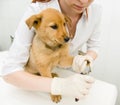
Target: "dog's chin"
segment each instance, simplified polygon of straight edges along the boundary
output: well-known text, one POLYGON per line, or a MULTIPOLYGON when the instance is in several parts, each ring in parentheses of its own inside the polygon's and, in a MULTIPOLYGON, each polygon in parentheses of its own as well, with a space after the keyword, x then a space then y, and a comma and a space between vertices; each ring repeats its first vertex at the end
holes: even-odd
POLYGON ((46 47, 51 48, 49 49, 55 50, 59 48, 64 45, 65 41, 64 43, 57 42, 59 41, 53 40, 55 41, 51 41, 46 43, 46 47))

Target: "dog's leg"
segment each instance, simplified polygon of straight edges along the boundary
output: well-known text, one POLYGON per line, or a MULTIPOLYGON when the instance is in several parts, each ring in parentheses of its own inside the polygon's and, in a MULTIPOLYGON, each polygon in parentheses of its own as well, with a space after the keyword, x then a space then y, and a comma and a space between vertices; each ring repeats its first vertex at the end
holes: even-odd
POLYGON ((59 66, 64 67, 62 68, 67 67, 71 67, 71 66, 73 62, 73 58, 75 58, 69 55, 67 55, 62 57, 61 58, 59 64, 59 66))
POLYGON ((65 67, 71 67, 72 63, 73 63, 73 59, 74 57, 69 54, 69 47, 70 46, 66 45, 60 50, 60 52, 61 56, 60 54, 59 65, 57 66, 60 66, 64 68, 65 67))
MULTIPOLYGON (((56 77, 57 77, 59 76, 55 73, 51 73, 51 68, 47 68, 47 66, 43 67, 45 68, 40 68, 40 72, 41 76, 53 78, 56 77)), ((52 101, 57 103, 60 102, 61 98, 62 100, 61 95, 54 95, 50 94, 51 98, 52 101)))
MULTIPOLYGON (((52 95, 51 93, 51 97, 52 101, 57 103, 61 101, 60 100, 62 99, 62 96, 60 95, 52 95)), ((58 77, 58 75, 56 73, 52 73, 52 77, 55 78, 53 77, 58 77)))

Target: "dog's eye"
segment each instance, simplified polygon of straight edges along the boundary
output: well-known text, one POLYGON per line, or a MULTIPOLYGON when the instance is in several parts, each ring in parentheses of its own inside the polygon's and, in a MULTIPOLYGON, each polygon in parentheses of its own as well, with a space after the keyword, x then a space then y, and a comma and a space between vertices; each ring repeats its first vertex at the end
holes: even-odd
POLYGON ((35 19, 34 24, 38 24, 38 21, 36 20, 35 19))
POLYGON ((49 27, 52 27, 50 28, 56 29, 59 27, 57 25, 53 25, 49 27))
POLYGON ((66 23, 63 23, 64 26, 66 26, 66 23))

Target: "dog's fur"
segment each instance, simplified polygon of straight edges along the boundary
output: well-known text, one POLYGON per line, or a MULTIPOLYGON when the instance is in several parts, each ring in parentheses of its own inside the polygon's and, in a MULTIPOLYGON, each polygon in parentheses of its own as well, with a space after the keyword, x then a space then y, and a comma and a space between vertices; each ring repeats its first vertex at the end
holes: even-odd
MULTIPOLYGON (((69 35, 66 29, 66 22, 69 22, 69 19, 67 18, 62 14, 56 10, 51 8, 47 8, 49 9, 44 10, 39 14, 31 16, 30 18, 26 20, 26 23, 30 30, 33 26, 34 27, 36 31, 36 35, 34 36, 32 45, 30 51, 30 57, 27 64, 26 63, 25 70, 27 71, 34 74, 38 74, 38 72, 41 76, 50 77, 52 78, 53 76, 51 72, 52 69, 56 66, 67 67, 71 66, 73 61, 73 57, 69 55, 69 47, 67 42, 69 41, 69 35)), ((51 95, 53 101, 58 102, 60 101, 61 97, 60 95, 54 95, 56 96, 51 95)))

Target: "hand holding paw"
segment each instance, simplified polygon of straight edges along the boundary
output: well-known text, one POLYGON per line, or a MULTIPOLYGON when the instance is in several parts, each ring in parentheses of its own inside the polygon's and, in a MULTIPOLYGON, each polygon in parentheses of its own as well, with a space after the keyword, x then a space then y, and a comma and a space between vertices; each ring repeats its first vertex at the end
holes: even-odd
POLYGON ((91 56, 87 55, 78 55, 74 57, 72 66, 73 70, 74 71, 78 73, 86 74, 90 72, 93 62, 93 58, 91 56))

